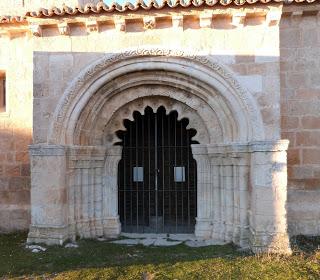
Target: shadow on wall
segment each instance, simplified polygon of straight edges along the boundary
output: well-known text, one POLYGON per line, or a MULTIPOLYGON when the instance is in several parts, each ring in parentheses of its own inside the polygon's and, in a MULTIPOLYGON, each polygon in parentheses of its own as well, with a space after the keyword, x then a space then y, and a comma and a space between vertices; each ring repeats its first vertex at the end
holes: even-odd
MULTIPOLYGON (((32 138, 31 133, 25 129, 16 128, 14 122, 12 122, 9 128, 1 129, 0 132, 0 232, 9 232, 19 230, 24 230, 28 229, 30 222, 30 169, 28 145, 32 143, 32 138)), ((8 124, 9 120, 5 120, 4 123, 8 124)), ((2 120, 1 115, 0 120, 2 120)))

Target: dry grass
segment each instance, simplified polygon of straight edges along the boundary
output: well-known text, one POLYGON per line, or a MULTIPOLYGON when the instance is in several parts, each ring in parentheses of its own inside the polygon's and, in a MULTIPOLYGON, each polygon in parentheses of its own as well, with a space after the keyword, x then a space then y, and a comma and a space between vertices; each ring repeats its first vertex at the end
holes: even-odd
POLYGON ((318 250, 319 238, 309 238, 299 237, 292 241, 295 251, 291 257, 284 257, 272 255, 262 255, 256 256, 240 253, 233 245, 213 246, 202 248, 189 248, 184 245, 166 248, 134 246, 124 246, 90 240, 79 240, 79 248, 50 247, 45 253, 32 253, 25 248, 26 235, 22 233, 11 235, 0 235, 0 278, 7 279, 15 278, 24 279, 140 279, 150 280, 157 279, 284 279, 320 279, 320 250, 318 250))

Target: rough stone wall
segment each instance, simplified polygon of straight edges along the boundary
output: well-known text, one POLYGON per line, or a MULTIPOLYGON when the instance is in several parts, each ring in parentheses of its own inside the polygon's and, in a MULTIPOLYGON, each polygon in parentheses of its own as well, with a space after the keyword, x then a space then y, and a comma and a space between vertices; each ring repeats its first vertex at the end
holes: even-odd
POLYGON ((320 65, 320 49, 319 16, 311 15, 297 15, 289 17, 283 17, 281 21, 280 28, 281 64, 280 62, 281 78, 281 116, 282 138, 286 138, 290 140, 290 144, 288 154, 288 177, 289 181, 288 186, 289 190, 288 197, 288 211, 289 229, 292 234, 320 234, 319 220, 320 218, 320 209, 319 205, 320 197, 320 81, 319 77, 320 65))
POLYGON ((27 229, 30 222, 30 172, 28 146, 32 141, 32 53, 29 46, 30 40, 25 37, 8 39, 4 38, 0 38, 0 69, 6 72, 7 84, 7 101, 6 112, 0 112, 0 231, 9 231, 27 229))

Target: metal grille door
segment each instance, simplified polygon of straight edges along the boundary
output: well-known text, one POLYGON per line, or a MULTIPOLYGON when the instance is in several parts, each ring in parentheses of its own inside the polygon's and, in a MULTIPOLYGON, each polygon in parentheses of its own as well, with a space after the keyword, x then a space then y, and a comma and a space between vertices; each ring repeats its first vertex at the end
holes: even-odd
POLYGON ((119 164, 118 180, 119 188, 119 213, 123 232, 150 233, 190 233, 194 231, 196 212, 197 207, 196 202, 197 197, 196 190, 196 163, 192 156, 191 147, 191 138, 195 135, 195 131, 186 129, 188 119, 177 120, 178 115, 176 111, 167 115, 164 108, 160 107, 156 114, 147 106, 144 116, 137 112, 134 113, 134 121, 125 120, 126 131, 119 131, 118 135, 123 142, 119 143, 123 146, 122 158, 119 164))

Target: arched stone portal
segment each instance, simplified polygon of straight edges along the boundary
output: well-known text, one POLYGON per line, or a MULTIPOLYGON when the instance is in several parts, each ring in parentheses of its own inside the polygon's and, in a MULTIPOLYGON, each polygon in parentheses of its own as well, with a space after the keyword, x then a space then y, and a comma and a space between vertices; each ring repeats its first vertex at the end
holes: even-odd
POLYGON ((28 242, 60 243, 69 238, 82 237, 116 237, 122 232, 118 212, 118 164, 122 155, 121 147, 113 145, 119 141, 115 132, 124 128, 124 119, 132 120, 134 110, 142 113, 147 106, 154 108, 164 106, 167 111, 177 111, 179 119, 189 118, 189 128, 194 128, 198 133, 192 138, 200 144, 192 144, 192 153, 197 163, 197 212, 195 234, 198 238, 230 242, 259 251, 289 252, 285 206, 286 200, 286 157, 287 141, 266 138, 259 108, 251 94, 241 87, 230 71, 210 57, 175 50, 152 48, 142 48, 106 56, 88 67, 68 86, 56 108, 54 117, 48 130, 47 143, 31 146, 32 176, 31 202, 32 206, 32 221, 28 242))

